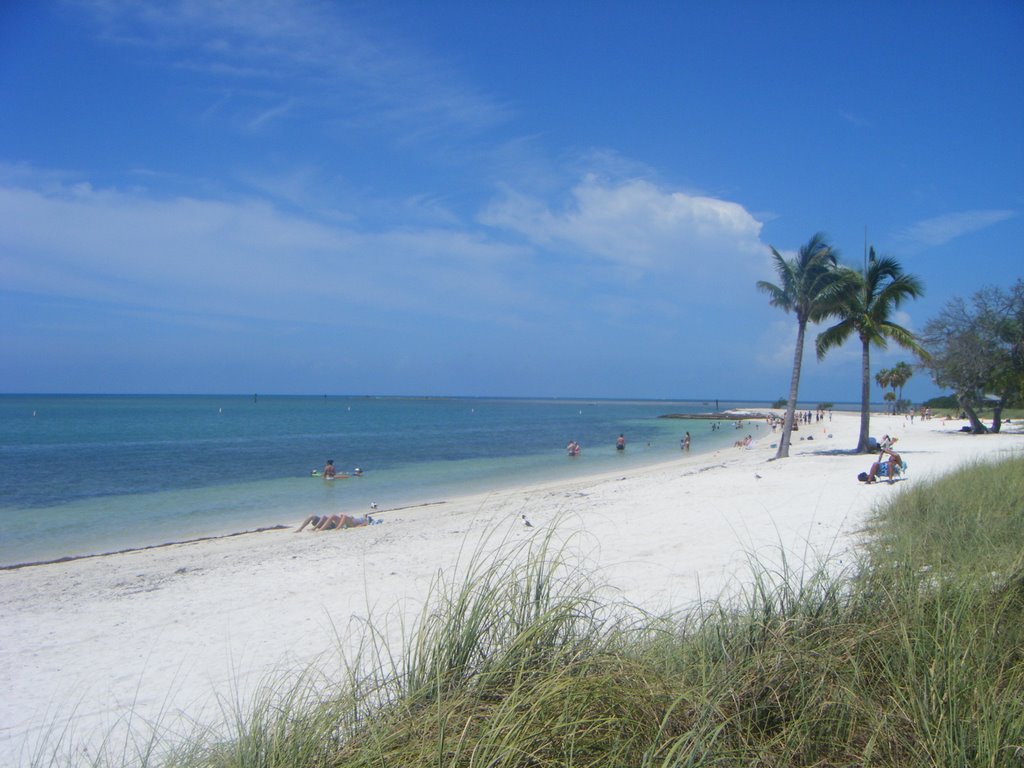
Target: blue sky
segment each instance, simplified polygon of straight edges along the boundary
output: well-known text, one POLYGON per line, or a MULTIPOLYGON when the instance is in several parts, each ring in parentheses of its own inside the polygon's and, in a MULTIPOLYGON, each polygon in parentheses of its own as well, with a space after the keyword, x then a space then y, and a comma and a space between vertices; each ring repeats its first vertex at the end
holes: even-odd
MULTIPOLYGON (((1022 277, 1024 226, 1024 4, 1018 2, 908 3, 475 2, 19 2, 0 4, 0 392, 227 392, 773 399, 788 392, 796 325, 754 289, 757 279, 773 279, 768 246, 790 253, 822 230, 851 266, 862 263, 865 238, 924 280, 927 295, 902 309, 899 320, 916 331, 951 298, 1022 277)), ((818 363, 809 345, 801 387, 801 400, 857 401, 860 348, 851 344, 818 363)), ((915 400, 938 393, 923 372, 905 390, 915 400)), ((873 369, 911 358, 897 349, 873 354, 873 369)))

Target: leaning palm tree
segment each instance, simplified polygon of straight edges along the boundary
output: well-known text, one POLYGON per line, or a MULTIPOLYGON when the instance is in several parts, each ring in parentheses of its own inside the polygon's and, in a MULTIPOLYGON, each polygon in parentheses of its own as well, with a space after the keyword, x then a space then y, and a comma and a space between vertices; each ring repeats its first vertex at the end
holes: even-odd
POLYGON ((846 271, 839 268, 836 255, 823 234, 817 233, 800 249, 794 258, 786 260, 775 248, 771 249, 779 285, 764 281, 757 281, 757 288, 767 294, 771 305, 796 315, 798 329, 789 397, 779 447, 775 458, 788 458, 800 377, 806 328, 809 322, 819 322, 837 313, 838 309, 846 304, 848 293, 856 288, 856 282, 852 281, 846 271))
MULTIPOLYGON (((862 453, 868 450, 870 411, 870 347, 874 345, 885 350, 889 340, 922 356, 926 355, 913 333, 892 321, 891 316, 903 301, 923 295, 923 285, 919 279, 903 272, 901 265, 892 257, 875 258, 873 250, 863 276, 850 269, 845 270, 859 277, 860 289, 848 295, 839 317, 839 322, 818 335, 815 343, 819 360, 831 349, 844 343, 855 332, 862 344, 862 395, 860 431, 856 451, 862 453)), ((890 370, 887 384, 892 385, 892 374, 890 370)))

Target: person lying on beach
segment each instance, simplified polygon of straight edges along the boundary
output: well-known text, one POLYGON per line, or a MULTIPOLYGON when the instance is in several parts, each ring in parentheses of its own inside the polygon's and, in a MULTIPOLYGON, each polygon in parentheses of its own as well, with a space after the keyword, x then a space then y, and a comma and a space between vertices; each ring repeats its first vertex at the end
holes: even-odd
POLYGON ((345 529, 377 524, 382 521, 374 520, 370 515, 356 517, 344 514, 316 516, 311 515, 305 519, 301 525, 295 532, 300 532, 310 524, 311 530, 320 531, 339 529, 345 529))
POLYGON ((884 455, 888 454, 888 458, 885 462, 878 461, 874 462, 867 473, 861 472, 858 476, 858 480, 862 482, 872 483, 876 481, 877 477, 882 474, 886 475, 888 482, 892 483, 896 474, 904 465, 900 455, 887 448, 882 450, 879 459, 884 455))

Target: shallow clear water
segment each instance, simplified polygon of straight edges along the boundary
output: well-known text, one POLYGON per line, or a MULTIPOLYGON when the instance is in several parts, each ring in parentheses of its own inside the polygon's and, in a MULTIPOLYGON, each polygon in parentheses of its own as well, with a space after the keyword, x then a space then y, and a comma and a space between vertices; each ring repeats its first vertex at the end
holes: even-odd
MULTIPOLYGON (((108 551, 281 524, 296 525, 306 514, 345 511, 363 514, 374 501, 382 508, 444 500, 462 494, 639 466, 678 457, 680 437, 689 429, 695 454, 729 444, 735 437, 731 428, 713 433, 708 421, 658 419, 662 414, 709 411, 715 404, 687 402, 248 396, 72 396, 7 395, 0 400, 0 565, 108 551), (331 482, 309 476, 329 458, 344 472, 361 466, 364 476, 331 482), (568 457, 564 447, 571 438, 583 444, 582 456, 568 457), (627 451, 617 452, 613 443, 620 432, 627 437, 627 451)), ((722 409, 743 404, 721 403, 722 409)))

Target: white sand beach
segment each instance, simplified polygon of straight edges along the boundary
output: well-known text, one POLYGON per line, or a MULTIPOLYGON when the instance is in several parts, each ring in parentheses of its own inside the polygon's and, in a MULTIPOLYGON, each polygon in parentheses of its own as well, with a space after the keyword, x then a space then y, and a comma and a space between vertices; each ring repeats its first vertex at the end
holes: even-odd
POLYGON ((477 549, 513 545, 558 526, 558 536, 622 599, 652 610, 683 609, 702 598, 716 597, 735 578, 744 579, 747 552, 775 560, 781 547, 792 565, 809 557, 847 559, 873 506, 909 487, 976 459, 991 459, 1024 450, 1024 437, 1015 423, 999 435, 973 436, 959 433, 960 423, 873 415, 871 434, 899 436, 897 448, 909 465, 906 479, 895 483, 859 484, 856 473, 868 469, 873 457, 848 455, 857 440, 858 415, 838 412, 830 420, 796 431, 790 459, 772 462, 774 437, 764 424, 749 429, 757 440, 753 447, 690 455, 656 467, 457 499, 423 500, 429 504, 381 513, 384 525, 318 533, 279 530, 0 572, 0 765, 28 764, 43 740, 53 747, 67 726, 66 745, 80 740, 90 750, 131 711, 137 727, 147 721, 172 724, 180 713, 203 722, 217 715, 216 696, 244 695, 267 674, 304 669, 315 661, 333 668, 338 649, 350 650, 370 612, 379 620, 390 614, 392 636, 399 616, 415 614, 439 570, 449 570, 477 549))

